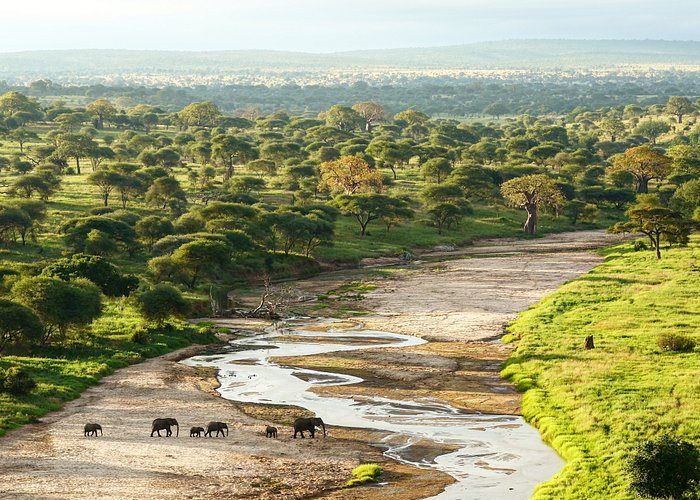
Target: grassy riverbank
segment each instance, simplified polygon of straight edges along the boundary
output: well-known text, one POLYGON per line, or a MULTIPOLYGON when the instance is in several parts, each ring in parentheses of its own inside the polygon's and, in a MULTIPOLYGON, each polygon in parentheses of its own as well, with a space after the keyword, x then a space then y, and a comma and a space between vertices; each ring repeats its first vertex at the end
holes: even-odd
POLYGON ((105 315, 96 322, 91 332, 63 345, 35 349, 31 354, 23 355, 0 356, 0 368, 19 365, 25 368, 37 384, 36 388, 27 396, 15 396, 0 392, 0 437, 9 430, 34 421, 49 412, 59 409, 65 402, 77 398, 80 393, 117 369, 152 357, 159 356, 195 343, 206 344, 218 341, 209 329, 198 329, 185 323, 181 323, 156 329, 142 330, 137 315, 128 306, 111 303, 106 306, 105 315), (141 338, 132 339, 132 334, 141 329, 141 338))
POLYGON ((650 251, 633 252, 631 243, 604 250, 605 262, 586 275, 566 285, 520 316, 509 328, 518 345, 501 373, 524 391, 523 414, 567 461, 565 468, 549 481, 537 487, 534 498, 561 499, 636 499, 628 490, 629 478, 624 469, 630 452, 641 441, 669 432, 700 445, 700 381, 697 376, 700 357, 697 346, 694 352, 683 353, 662 350, 657 343, 661 335, 670 333, 686 335, 700 344, 700 239, 694 239, 690 247, 667 250, 658 262, 650 251), (595 336, 596 350, 583 351, 584 337, 590 334, 595 336))

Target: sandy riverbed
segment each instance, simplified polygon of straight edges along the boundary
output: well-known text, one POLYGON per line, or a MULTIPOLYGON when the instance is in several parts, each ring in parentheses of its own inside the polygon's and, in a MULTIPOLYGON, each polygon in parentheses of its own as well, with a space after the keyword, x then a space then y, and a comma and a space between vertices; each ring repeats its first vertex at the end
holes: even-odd
MULTIPOLYGON (((37 424, 12 431, 0 440, 0 498, 372 498, 387 497, 401 499, 423 498, 436 493, 452 479, 434 471, 419 470, 391 462, 363 441, 377 441, 378 437, 354 430, 332 429, 328 439, 290 440, 288 428, 283 429, 279 441, 267 440, 262 433, 267 422, 288 423, 298 410, 233 404, 213 395, 214 374, 175 363, 189 352, 181 352, 120 370, 37 424), (390 487, 337 490, 358 462, 382 461, 390 487), (215 440, 187 438, 190 425, 203 425, 213 419, 231 423, 230 438, 215 440), (149 438, 151 420, 157 416, 177 416, 182 428, 179 439, 149 438), (83 438, 82 425, 89 421, 99 421, 105 428, 104 438, 83 438)), ((373 328, 421 336, 432 341, 428 344, 394 352, 383 349, 306 358, 303 365, 358 373, 368 381, 364 385, 327 389, 347 394, 370 393, 413 396, 431 394, 473 411, 518 414, 519 395, 498 376, 500 364, 508 355, 508 347, 492 341, 514 315, 563 283, 585 272, 600 260, 585 250, 617 241, 603 232, 584 232, 525 241, 488 242, 461 252, 430 255, 434 257, 471 256, 445 262, 415 266, 396 279, 377 279, 378 289, 363 301, 364 306, 378 312, 362 319, 373 328)), ((333 274, 300 283, 300 288, 318 292, 343 277, 333 274)), ((263 325, 236 323, 239 327, 259 328, 263 325)), ((360 270, 352 274, 353 279, 363 276, 360 270)))

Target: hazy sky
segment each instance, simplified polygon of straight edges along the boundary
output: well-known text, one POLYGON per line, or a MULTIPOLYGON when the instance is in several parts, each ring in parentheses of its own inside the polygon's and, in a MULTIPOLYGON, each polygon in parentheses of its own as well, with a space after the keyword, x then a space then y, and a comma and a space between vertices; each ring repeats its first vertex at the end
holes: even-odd
POLYGON ((168 49, 194 50, 258 48, 320 52, 372 48, 448 45, 478 41, 520 38, 612 38, 699 40, 700 12, 697 0, 324 0, 3 0, 0 28, 0 51, 40 49, 87 48, 168 49))

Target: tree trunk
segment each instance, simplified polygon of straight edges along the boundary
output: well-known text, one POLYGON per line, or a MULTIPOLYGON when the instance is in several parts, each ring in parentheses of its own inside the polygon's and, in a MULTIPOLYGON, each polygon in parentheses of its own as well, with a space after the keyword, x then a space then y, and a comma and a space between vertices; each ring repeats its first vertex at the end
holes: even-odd
POLYGON ((654 245, 657 259, 661 260, 660 245, 660 234, 656 234, 654 238, 654 245))
POLYGON ((589 335, 585 337, 584 348, 586 350, 590 350, 595 348, 593 335, 589 335))
POLYGON ((81 173, 81 171, 79 157, 76 157, 77 174, 80 175, 81 173))
POLYGON ((649 179, 645 178, 646 177, 642 177, 638 179, 637 193, 648 193, 648 187, 649 179))
POLYGON ((526 234, 533 235, 536 233, 536 229, 538 217, 536 204, 532 203, 527 203, 524 208, 527 212, 527 219, 524 225, 524 230, 526 234))

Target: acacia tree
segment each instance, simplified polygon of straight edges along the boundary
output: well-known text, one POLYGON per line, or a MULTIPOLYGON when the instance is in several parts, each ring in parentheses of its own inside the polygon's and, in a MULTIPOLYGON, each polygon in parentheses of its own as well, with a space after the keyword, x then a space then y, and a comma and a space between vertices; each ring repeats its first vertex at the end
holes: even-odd
POLYGON ((353 194, 365 191, 380 191, 382 187, 382 181, 380 172, 370 167, 364 159, 354 156, 344 156, 336 160, 322 163, 319 167, 319 172, 321 179, 319 187, 323 189, 327 188, 336 193, 353 194))
POLYGON ((424 178, 432 180, 439 184, 452 172, 452 166, 447 158, 431 158, 422 165, 421 170, 424 178))
POLYGON ((26 142, 32 141, 38 139, 38 135, 34 132, 30 130, 23 128, 19 128, 14 130, 13 130, 7 134, 8 138, 18 143, 20 149, 20 153, 23 154, 24 152, 24 146, 26 142))
POLYGON ((663 206, 657 195, 639 195, 637 202, 626 211, 628 221, 618 223, 611 227, 610 231, 616 233, 632 233, 636 232, 645 234, 649 239, 656 254, 657 259, 661 259, 660 247, 662 238, 671 243, 687 244, 690 233, 697 225, 695 221, 684 218, 682 213, 663 206))
POLYGON ((80 158, 88 157, 93 150, 98 146, 91 137, 85 134, 75 133, 66 133, 58 137, 58 147, 56 151, 57 156, 64 158, 75 158, 77 174, 81 174, 80 158))
POLYGON ((233 175, 235 163, 245 163, 257 157, 257 151, 251 143, 231 135, 224 134, 215 136, 212 140, 211 155, 222 163, 226 167, 225 179, 229 179, 233 175))
POLYGON ((656 144, 657 138, 670 130, 670 126, 666 122, 658 120, 647 120, 640 123, 635 129, 635 133, 641 135, 649 140, 652 144, 656 144))
POLYGON ((623 154, 614 157, 612 166, 608 169, 609 173, 614 173, 620 171, 624 171, 630 173, 635 179, 638 193, 647 193, 649 181, 658 179, 661 180, 671 173, 673 168, 671 159, 668 157, 655 151, 649 146, 643 145, 627 149, 623 154))
POLYGON ((186 284, 191 289, 195 288, 198 280, 203 274, 213 275, 218 272, 226 265, 230 262, 230 246, 220 241, 202 239, 198 239, 180 246, 173 254, 171 259, 188 277, 186 284))
POLYGON ((373 193, 367 194, 345 194, 337 196, 333 201, 334 205, 344 214, 353 216, 360 225, 360 235, 364 237, 369 223, 380 218, 391 218, 395 219, 409 216, 409 208, 407 203, 403 200, 385 195, 373 193))
POLYGON ((122 174, 118 172, 110 170, 99 170, 89 175, 87 181, 99 188, 104 206, 108 206, 109 196, 114 189, 122 183, 122 174))
POLYGON ((533 174, 514 178, 501 184, 501 193, 507 203, 513 206, 523 208, 528 215, 523 230, 529 235, 535 234, 540 210, 548 208, 557 209, 563 205, 564 197, 552 179, 543 174, 533 174))

